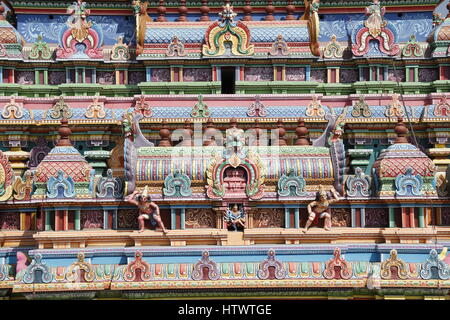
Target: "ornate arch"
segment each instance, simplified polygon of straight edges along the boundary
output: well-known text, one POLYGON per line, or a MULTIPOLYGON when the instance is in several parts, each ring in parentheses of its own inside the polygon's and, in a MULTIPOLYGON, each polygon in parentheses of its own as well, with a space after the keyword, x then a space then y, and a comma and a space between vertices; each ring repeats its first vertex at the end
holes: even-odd
POLYGON ((71 264, 66 274, 66 279, 71 282, 73 282, 77 280, 77 276, 76 271, 78 270, 82 270, 85 272, 83 276, 84 280, 87 282, 92 282, 94 279, 95 275, 94 270, 91 264, 84 261, 85 255, 83 252, 79 252, 77 256, 78 261, 71 264))
POLYGON ((419 175, 413 175, 412 172, 413 169, 410 167, 408 167, 405 174, 400 174, 396 177, 395 181, 396 193, 399 196, 418 196, 422 195, 423 178, 419 175))
POLYGON ((231 42, 232 45, 230 49, 232 54, 237 56, 248 55, 252 55, 254 51, 254 46, 250 44, 250 31, 246 25, 240 21, 234 22, 233 20, 236 15, 233 11, 233 6, 227 4, 223 7, 223 11, 219 14, 223 21, 217 21, 210 25, 205 34, 205 40, 206 44, 203 47, 202 51, 204 56, 220 56, 226 53, 225 42, 231 42))
POLYGON ((341 252, 340 248, 335 248, 333 254, 333 258, 332 258, 326 262, 326 267, 323 274, 326 279, 350 279, 352 275, 352 268, 350 263, 346 261, 342 256, 341 258, 341 252), (340 269, 338 273, 336 273, 336 269, 340 269))
POLYGON ((44 283, 49 283, 53 280, 53 276, 51 272, 49 267, 43 262, 42 261, 42 255, 39 253, 37 253, 34 258, 30 265, 26 268, 23 278, 23 282, 27 284, 35 283, 36 277, 36 271, 40 271, 42 272, 41 281, 44 283))
POLYGON ((202 253, 202 257, 194 266, 192 274, 192 279, 195 280, 203 280, 203 274, 204 276, 203 270, 207 267, 208 271, 207 275, 209 280, 218 280, 220 277, 220 272, 218 267, 216 263, 209 258, 209 251, 205 249, 202 253))
POLYGON ((305 179, 301 176, 297 176, 292 168, 286 173, 288 174, 283 174, 280 178, 278 182, 278 195, 282 197, 296 197, 294 196, 300 197, 305 195, 304 189, 306 184, 305 179))
POLYGON ((366 197, 370 196, 370 187, 371 181, 369 176, 365 175, 360 167, 355 168, 355 175, 348 178, 346 182, 347 194, 350 197, 366 197))
POLYGON ((147 262, 142 260, 142 256, 143 256, 141 251, 136 251, 135 254, 135 260, 134 260, 127 265, 126 270, 124 273, 124 280, 129 282, 136 281, 146 281, 150 280, 151 276, 150 270, 150 266, 147 262), (140 270, 139 274, 140 276, 138 280, 137 278, 138 274, 135 270, 140 270))
POLYGON ((430 252, 429 258, 427 260, 422 266, 420 273, 421 278, 427 280, 432 278, 432 267, 436 268, 438 277, 442 280, 446 280, 450 278, 450 269, 448 265, 442 260, 440 260, 436 250, 434 249, 433 248, 430 252))
POLYGON ((399 278, 402 279, 407 279, 409 274, 408 269, 406 263, 402 260, 398 258, 397 251, 393 248, 390 253, 390 258, 389 258, 381 263, 381 270, 380 274, 382 279, 393 279, 392 271, 391 267, 397 268, 398 272, 397 273, 399 278))
POLYGON ((269 279, 270 271, 269 273, 269 268, 272 267, 275 269, 274 276, 275 278, 280 280, 286 278, 287 271, 286 270, 281 262, 275 258, 275 250, 273 249, 269 249, 268 254, 268 258, 262 262, 259 266, 259 271, 258 269, 257 275, 259 279, 265 280, 269 279))
POLYGON ((223 177, 223 173, 227 168, 231 167, 235 168, 240 167, 244 169, 247 174, 247 178, 246 195, 253 200, 261 199, 264 194, 264 182, 265 178, 261 160, 259 156, 251 152, 248 152, 245 158, 235 162, 236 157, 231 157, 227 159, 219 156, 214 157, 210 163, 207 170, 207 194, 210 199, 220 199, 226 197, 223 177))

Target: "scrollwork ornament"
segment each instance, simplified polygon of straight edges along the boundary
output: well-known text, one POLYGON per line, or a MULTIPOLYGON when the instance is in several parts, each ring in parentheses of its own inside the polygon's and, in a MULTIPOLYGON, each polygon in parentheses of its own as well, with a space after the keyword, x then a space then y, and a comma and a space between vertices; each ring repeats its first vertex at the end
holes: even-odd
POLYGON ((135 260, 134 260, 127 265, 126 270, 124 273, 124 280, 128 282, 137 281, 149 281, 151 278, 150 266, 147 262, 142 259, 143 256, 141 251, 137 250, 135 253, 135 260), (137 279, 137 274, 136 270, 140 270, 140 279, 137 279))
POLYGON ((203 280, 205 267, 208 271, 206 275, 208 278, 208 280, 218 280, 220 277, 220 273, 219 269, 217 265, 214 261, 210 259, 209 252, 208 250, 204 250, 202 253, 202 258, 194 265, 193 270, 191 276, 193 280, 203 280))
POLYGON ((393 117, 403 117, 405 114, 403 105, 400 103, 398 94, 394 93, 392 96, 392 104, 386 108, 385 116, 392 118, 393 117))
POLYGON ((366 104, 365 99, 362 95, 359 99, 359 100, 353 107, 351 114, 353 117, 357 118, 362 116, 366 118, 371 117, 371 113, 372 114, 367 103, 366 104))
POLYGON ((175 169, 174 172, 166 177, 164 183, 163 193, 165 196, 176 197, 187 197, 192 195, 191 185, 191 181, 189 177, 178 169, 175 169))
POLYGON ((75 189, 75 185, 73 179, 69 175, 66 179, 64 176, 64 171, 58 170, 57 176, 53 178, 53 176, 48 179, 47 186, 47 198, 72 198, 76 196, 75 189), (62 194, 60 191, 62 187, 62 194))
POLYGON ((64 118, 69 119, 73 116, 73 112, 69 106, 65 103, 63 95, 62 97, 61 95, 56 103, 55 103, 50 111, 50 117, 54 119, 59 119, 64 118))
POLYGON ((66 280, 70 282, 73 282, 77 280, 77 270, 83 270, 84 272, 84 281, 88 282, 92 282, 94 280, 95 276, 94 270, 91 264, 84 261, 85 257, 85 255, 83 252, 79 252, 77 256, 78 261, 71 264, 66 274, 66 280))
POLYGON ((262 280, 266 280, 269 279, 270 274, 269 269, 271 267, 275 268, 274 277, 279 280, 284 279, 286 278, 287 272, 283 265, 280 261, 276 259, 275 254, 275 250, 273 249, 269 249, 268 252, 268 258, 266 259, 261 263, 260 262, 259 268, 257 274, 258 278, 262 280))
POLYGON ((315 94, 314 96, 313 94, 312 101, 308 106, 306 110, 306 116, 313 117, 318 117, 323 118, 325 115, 325 111, 320 101, 315 94))
POLYGON ((346 261, 342 256, 341 258, 341 252, 340 248, 335 248, 333 254, 333 258, 332 258, 326 262, 326 266, 323 274, 326 279, 342 279, 349 280, 352 276, 352 268, 350 263, 346 261), (336 269, 339 269, 339 274, 336 273, 336 269))
POLYGON ((330 41, 326 46, 323 54, 325 59, 340 59, 343 57, 344 49, 337 41, 337 39, 336 35, 332 35, 330 41))
POLYGON ((405 174, 400 174, 395 178, 396 195, 401 196, 418 196, 422 195, 423 179, 420 175, 413 175, 411 166, 407 169, 405 174))
POLYGON ((432 268, 437 268, 437 275, 439 279, 444 280, 448 280, 450 277, 450 270, 448 265, 443 260, 439 259, 436 249, 432 249, 426 262, 422 266, 420 273, 421 278, 427 280, 431 279, 433 275, 432 268))
POLYGON ((93 102, 90 104, 85 113, 86 118, 91 119, 93 118, 98 119, 102 119, 106 117, 106 113, 104 108, 104 104, 103 102, 99 102, 99 99, 97 95, 95 98, 94 96, 93 102))
POLYGON ((23 105, 22 103, 18 103, 15 101, 16 97, 12 96, 10 98, 10 102, 5 105, 2 113, 2 117, 5 119, 20 119, 24 116, 23 105))
POLYGON ((53 280, 53 276, 51 272, 49 267, 42 261, 42 255, 39 253, 37 253, 31 263, 26 269, 23 276, 23 282, 27 284, 36 283, 49 283, 53 280), (41 279, 36 279, 36 271, 41 271, 41 279))
POLYGON ((305 179, 301 176, 296 175, 293 169, 290 169, 287 174, 283 174, 280 178, 278 182, 278 195, 282 197, 300 197, 305 195, 304 189, 306 184, 305 179))
POLYGON ((370 177, 364 174, 361 168, 357 167, 355 170, 355 175, 348 178, 346 182, 347 192, 348 197, 366 197, 370 196, 370 187, 371 181, 370 177))
POLYGON ((117 177, 113 177, 112 169, 107 169, 107 177, 100 177, 97 187, 97 197, 102 198, 113 198, 120 199, 123 194, 123 184, 122 180, 117 177))
POLYGON ((402 279, 407 279, 409 276, 408 268, 406 264, 403 260, 399 259, 398 256, 397 251, 393 248, 390 252, 390 257, 386 260, 381 263, 381 266, 380 275, 382 279, 391 279, 393 278, 392 273, 392 268, 397 268, 398 272, 397 273, 399 278, 402 279))

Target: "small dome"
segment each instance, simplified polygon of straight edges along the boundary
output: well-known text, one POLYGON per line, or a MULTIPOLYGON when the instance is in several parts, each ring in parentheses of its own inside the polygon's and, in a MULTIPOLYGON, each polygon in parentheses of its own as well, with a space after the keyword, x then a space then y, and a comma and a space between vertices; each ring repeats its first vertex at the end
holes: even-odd
POLYGON ((389 147, 382 152, 374 164, 374 168, 376 173, 379 178, 394 178, 401 174, 406 174, 408 168, 412 168, 412 174, 415 175, 419 174, 423 177, 432 177, 434 174, 436 169, 434 164, 428 156, 413 145, 407 142, 406 135, 409 132, 406 126, 400 118, 395 130, 398 136, 394 144, 389 147))
POLYGON ((59 129, 59 133, 61 137, 57 144, 45 157, 36 168, 35 181, 38 182, 47 182, 50 177, 55 177, 60 169, 63 172, 65 176, 69 176, 76 182, 89 182, 90 178, 90 172, 92 168, 85 159, 78 151, 77 149, 72 146, 68 137, 71 133, 71 131, 68 127, 66 118, 61 121, 61 126, 59 129))

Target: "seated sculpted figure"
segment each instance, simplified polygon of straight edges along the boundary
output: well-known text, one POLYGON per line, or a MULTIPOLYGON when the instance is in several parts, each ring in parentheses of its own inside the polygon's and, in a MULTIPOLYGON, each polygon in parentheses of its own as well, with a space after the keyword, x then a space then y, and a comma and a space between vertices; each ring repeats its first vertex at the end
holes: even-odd
POLYGON ((139 210, 139 215, 138 219, 139 223, 139 228, 140 228, 139 232, 143 232, 145 224, 144 221, 150 219, 150 214, 152 214, 153 219, 157 222, 158 226, 162 229, 164 233, 168 233, 167 232, 161 219, 158 205, 151 201, 151 199, 148 195, 148 189, 146 185, 143 193, 141 194, 136 190, 131 194, 125 198, 125 201, 129 202, 138 206, 139 210))
POLYGON ((235 204, 230 211, 228 208, 225 214, 224 219, 227 224, 228 227, 232 226, 234 230, 237 231, 239 225, 240 226, 245 229, 245 219, 243 211, 238 208, 237 204, 235 204))
POLYGON ((310 203, 307 207, 309 215, 308 220, 304 229, 303 232, 306 232, 314 220, 317 214, 321 215, 318 217, 325 218, 324 229, 328 231, 331 230, 331 210, 329 206, 333 203, 339 200, 339 195, 334 187, 331 189, 334 199, 327 199, 327 193, 322 185, 319 188, 319 200, 314 201, 310 203))

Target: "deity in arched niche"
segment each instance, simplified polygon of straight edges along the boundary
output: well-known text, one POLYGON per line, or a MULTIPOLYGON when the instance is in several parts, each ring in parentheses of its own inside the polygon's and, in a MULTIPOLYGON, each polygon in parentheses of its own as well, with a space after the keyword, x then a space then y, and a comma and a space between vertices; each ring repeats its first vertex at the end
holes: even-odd
POLYGON ((243 209, 239 209, 239 208, 237 204, 233 204, 231 209, 227 209, 226 213, 225 211, 224 219, 227 224, 228 227, 233 229, 235 231, 242 228, 242 229, 246 227, 245 223, 246 223, 243 209))

